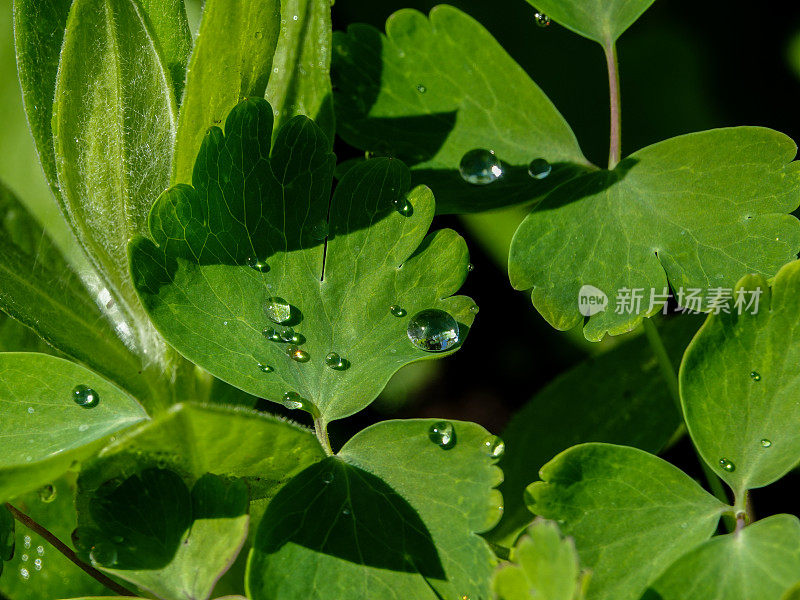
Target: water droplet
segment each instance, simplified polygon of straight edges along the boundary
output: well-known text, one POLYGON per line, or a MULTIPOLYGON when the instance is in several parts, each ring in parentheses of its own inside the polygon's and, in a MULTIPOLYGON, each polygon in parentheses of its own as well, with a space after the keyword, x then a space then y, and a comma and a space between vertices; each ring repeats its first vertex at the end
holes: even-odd
POLYGON ((296 346, 292 345, 287 348, 287 353, 290 358, 295 361, 304 363, 308 361, 310 357, 309 353, 300 348, 296 346))
POLYGON ((273 367, 267 364, 262 363, 258 363, 258 366, 257 364, 259 370, 265 373, 270 373, 274 371, 273 367))
POLYGON ((772 446, 772 441, 768 439, 765 438, 760 440, 760 445, 765 448, 768 448, 772 446))
POLYGON ((426 93, 427 89, 422 83, 416 85, 416 87, 417 91, 422 94, 426 93))
POLYGON ((467 267, 467 271, 469 272, 473 272, 475 267, 474 266, 472 263, 468 263, 467 267))
POLYGON ((77 385, 72 391, 72 396, 75 403, 84 408, 94 408, 100 403, 100 396, 91 388, 85 385, 77 385))
POLYGON ((459 171, 462 179, 468 183, 476 185, 484 185, 492 183, 501 177, 504 172, 500 161, 495 155, 493 151, 482 149, 475 149, 466 153, 462 158, 459 165, 459 171))
POLYGON ((92 563, 103 566, 109 566, 114 565, 117 561, 117 552, 115 547, 111 543, 103 541, 98 541, 90 550, 89 556, 92 563))
POLYGON ((342 370, 346 367, 346 363, 337 352, 330 352, 325 358, 325 364, 330 368, 336 370, 342 370))
POLYGON ((437 309, 426 309, 413 316, 408 323, 407 332, 408 337, 417 348, 431 352, 440 352, 452 348, 459 340, 459 327, 454 318, 447 312, 437 309))
POLYGON ((428 431, 429 439, 434 443, 444 449, 449 449, 455 446, 456 442, 456 434, 453 425, 446 421, 440 421, 431 425, 428 431))
POLYGON ((722 469, 728 472, 734 472, 736 467, 735 467, 734 463, 724 457, 719 460, 719 464, 722 469))
POLYGON ((23 562, 27 562, 29 558, 28 554, 22 554, 21 557, 21 561, 23 562))
POLYGON ((270 341, 278 342, 281 341, 281 337, 279 333, 272 327, 266 327, 262 332, 263 336, 270 341))
POLYGON ((21 576, 23 580, 28 580, 30 576, 30 574, 27 568, 21 568, 20 571, 20 576, 21 576))
POLYGON ((29 549, 31 546, 31 537, 27 535, 25 535, 23 541, 23 545, 25 549, 29 549))
POLYGON ((292 327, 287 327, 282 330, 279 334, 281 341, 297 345, 303 343, 304 339, 302 335, 294 331, 292 327))
POLYGON ((342 510, 342 514, 345 516, 350 516, 351 514, 351 509, 349 505, 346 505, 342 510))
POLYGON ((294 15, 293 18, 294 21, 297 21, 299 17, 297 16, 299 15, 294 15))
POLYGON ((47 484, 40 488, 38 492, 39 498, 42 502, 47 503, 53 502, 56 498, 57 494, 56 488, 51 484, 47 484))
POLYGON ((552 167, 544 158, 538 158, 533 160, 529 163, 528 170, 529 175, 534 178, 540 180, 545 178, 552 172, 552 167))
POLYGON ((88 430, 89 426, 88 424, 84 423, 78 426, 79 433, 80 432, 84 432, 88 430))
POLYGON ((476 314, 479 312, 479 308, 477 305, 473 304, 470 308, 470 312, 474 313, 472 314, 476 314))
POLYGON ((541 12, 536 12, 534 17, 536 24, 540 27, 547 27, 550 25, 551 21, 550 17, 545 14, 541 12))
POLYGON ((760 382, 762 377, 761 377, 760 373, 756 371, 752 371, 750 374, 751 379, 756 382, 760 382))
POLYGON ((391 314, 396 317, 402 317, 406 316, 407 312, 401 307, 398 305, 391 305, 389 309, 391 314))
POLYGON ((328 471, 323 477, 323 483, 326 485, 330 484, 334 479, 334 472, 332 471, 328 471))
POLYGON ((406 197, 400 197, 393 199, 392 204, 397 212, 404 216, 411 216, 413 213, 413 207, 406 197))
POLYGON ((296 392, 291 391, 284 393, 282 400, 282 404, 287 408, 293 410, 299 409, 303 408, 306 401, 296 392))
POLYGON ((490 436, 484 443, 489 457, 493 459, 497 459, 501 458, 504 454, 505 450, 505 445, 503 441, 500 437, 496 436, 490 436))
POLYGON ((323 240, 328 235, 329 231, 329 227, 327 221, 322 221, 312 226, 312 235, 315 239, 319 240, 323 240))
POLYGON ((247 266, 259 272, 265 272, 269 271, 269 267, 266 262, 256 258, 252 257, 247 257, 246 262, 247 266))
POLYGON ((29 414, 33 414, 35 411, 36 410, 32 407, 28 407, 27 411, 29 414))
POLYGON ((278 297, 272 297, 267 299, 267 303, 265 309, 268 318, 274 322, 280 324, 284 323, 291 318, 291 307, 285 299, 278 297))
POLYGON ((43 556, 45 551, 44 547, 42 545, 38 545, 36 549, 37 553, 39 556, 43 556))
POLYGON ((39 558, 38 558, 34 560, 34 568, 38 571, 40 571, 42 567, 42 560, 39 558))

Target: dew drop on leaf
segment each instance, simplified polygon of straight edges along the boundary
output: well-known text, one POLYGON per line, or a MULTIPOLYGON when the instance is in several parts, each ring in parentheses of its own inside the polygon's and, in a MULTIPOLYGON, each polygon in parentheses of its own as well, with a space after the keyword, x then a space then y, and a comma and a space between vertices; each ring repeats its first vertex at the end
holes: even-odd
POLYGON ((98 393, 90 387, 81 384, 72 389, 72 396, 75 403, 84 408, 94 408, 100 403, 100 397, 98 393))
POLYGON ((28 569, 24 567, 20 569, 20 575, 23 580, 28 580, 30 576, 28 569))
POLYGON ((267 364, 263 363, 258 363, 258 366, 257 364, 259 370, 265 373, 270 373, 274 371, 273 367, 267 364))
POLYGON ((342 370, 345 366, 345 362, 337 352, 331 352, 325 356, 325 364, 330 368, 336 370, 342 370))
POLYGON ((298 393, 293 391, 285 392, 282 398, 282 404, 287 408, 293 410, 299 409, 303 408, 306 402, 298 393))
POLYGON ((391 305, 389 309, 391 314, 396 317, 402 317, 406 316, 406 312, 403 308, 398 305, 391 305))
POLYGON ((396 211, 400 214, 404 216, 411 216, 413 213, 413 207, 406 197, 400 197, 393 199, 392 203, 396 211))
POLYGON ((765 439, 761 439, 760 444, 762 447, 767 448, 771 447, 773 445, 772 444, 771 440, 764 438, 765 439))
POLYGON ((544 159, 538 158, 533 160, 529 163, 528 170, 529 175, 535 179, 541 180, 547 177, 552 172, 552 166, 544 159))
POLYGON ((262 32, 260 31, 256 31, 255 34, 255 39, 260 40, 263 36, 262 32))
POLYGON ((755 371, 751 371, 750 376, 753 381, 757 382, 761 381, 761 376, 759 372, 755 371))
POLYGON ((279 333, 272 327, 266 327, 262 332, 263 336, 270 341, 278 342, 281 341, 281 337, 279 333))
POLYGON ((57 495, 57 490, 52 484, 48 484, 41 487, 38 492, 39 499, 44 503, 50 503, 55 500, 57 495))
POLYGON ((117 552, 115 547, 109 542, 100 540, 91 549, 89 555, 92 563, 106 567, 114 565, 117 561, 117 552))
POLYGON ((449 449, 455 446, 456 442, 456 435, 455 430, 452 424, 446 421, 440 421, 431 425, 428 431, 429 439, 438 446, 444 449, 449 449))
POLYGON ((536 12, 534 17, 536 24, 540 27, 548 27, 551 22, 551 18, 544 13, 540 12, 536 12))
POLYGON ((266 262, 253 257, 248 257, 246 260, 247 266, 259 272, 268 272, 269 268, 266 262))
POLYGON ((497 436, 490 436, 484 443, 488 456, 493 459, 499 459, 504 455, 505 449, 505 445, 502 439, 497 436))
POLYGON ((733 462, 725 458, 721 458, 719 461, 719 464, 722 469, 728 472, 733 472, 736 468, 733 462))
POLYGON ((437 309, 426 309, 413 316, 409 321, 407 328, 408 337, 415 347, 425 351, 434 352, 446 351, 459 342, 459 327, 454 318, 447 312, 437 309))
POLYGON ((473 272, 474 270, 474 266, 472 263, 468 263, 467 267, 467 271, 469 272, 473 272))
POLYGON ((330 484, 334 479, 334 472, 332 471, 328 471, 323 477, 323 483, 326 485, 330 484))
POLYGON ((285 327, 279 334, 280 340, 287 343, 298 344, 302 343, 303 339, 301 335, 295 332, 293 328, 289 327, 285 327))
POLYGON ((287 322, 291 317, 291 308, 287 301, 279 297, 272 297, 267 299, 265 310, 269 319, 276 323, 281 324, 287 322))
POLYGON ((294 361, 304 363, 308 361, 310 357, 309 353, 298 347, 294 345, 287 347, 287 353, 290 358, 294 361))
POLYGON ((484 185, 492 183, 502 177, 504 173, 502 165, 500 161, 492 151, 484 149, 475 149, 467 152, 462 158, 459 165, 459 171, 462 179, 468 183, 475 185, 484 185))
POLYGON ((422 84, 417 84, 416 88, 419 93, 424 94, 427 90, 426 86, 425 86, 422 84))

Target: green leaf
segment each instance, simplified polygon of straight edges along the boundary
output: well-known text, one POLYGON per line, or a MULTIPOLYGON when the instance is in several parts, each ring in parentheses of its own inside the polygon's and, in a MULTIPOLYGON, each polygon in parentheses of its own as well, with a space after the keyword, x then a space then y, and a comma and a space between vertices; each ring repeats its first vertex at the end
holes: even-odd
MULTIPOLYGON (((0 580, 0 596, 15 600, 40 600, 81 596, 100 596, 109 591, 79 568, 41 536, 21 523, 17 523, 14 541, 16 550, 0 580)), ((60 540, 67 542, 76 526, 76 515, 74 503, 74 473, 61 478, 51 480, 45 489, 32 491, 12 500, 14 506, 46 528, 60 540)), ((0 505, 0 512, 5 511, 0 505)))
POLYGON ((243 481, 226 481, 214 475, 204 475, 194 485, 191 492, 178 474, 164 469, 147 469, 127 479, 91 501, 90 510, 97 529, 96 538, 81 540, 81 544, 105 545, 104 554, 113 559, 105 563, 92 560, 95 565, 110 574, 130 582, 160 598, 185 598, 191 600, 207 600, 220 576, 230 567, 246 538, 249 520, 247 513, 248 487, 243 481))
POLYGON ((740 500, 745 489, 765 486, 781 478, 800 462, 800 441, 796 434, 796 424, 800 418, 800 408, 797 401, 800 391, 800 376, 796 367, 800 360, 800 330, 796 327, 800 319, 800 260, 782 267, 773 281, 771 290, 766 280, 758 276, 747 276, 738 283, 737 290, 760 295, 757 312, 751 309, 738 313, 711 315, 687 350, 680 372, 681 394, 686 423, 694 444, 704 459, 732 488, 740 500), (725 469, 721 461, 729 461, 735 470, 725 469))
POLYGON ((401 10, 388 18, 385 36, 367 25, 351 25, 346 33, 335 33, 332 75, 338 92, 334 95, 339 134, 352 146, 374 153, 395 156, 412 166, 413 182, 429 184, 436 196, 438 213, 478 212, 505 205, 535 200, 589 167, 568 124, 539 87, 478 22, 453 7, 442 5, 432 9, 429 19, 415 10, 401 10), (465 153, 478 147, 494 151, 505 167, 505 176, 488 186, 468 184, 459 176, 459 164, 465 153), (528 165, 535 158, 544 158, 554 166, 551 174, 540 181, 528 175, 528 165))
POLYGON ((562 539, 557 525, 552 522, 537 520, 528 528, 527 533, 520 538, 512 550, 510 559, 514 564, 502 565, 494 575, 493 590, 499 600, 571 600, 580 597, 583 585, 580 575, 579 561, 573 542, 569 539, 562 539))
POLYGON ((15 525, 14 518, 4 505, 0 505, 0 575, 2 575, 4 566, 4 562, 10 561, 14 557, 15 545, 14 537, 15 535, 15 525))
POLYGON ((3 450, 0 460, 0 499, 9 498, 48 483, 66 471, 74 461, 80 461, 96 452, 112 434, 147 418, 143 409, 134 399, 113 384, 81 366, 53 356, 31 353, 2 353, 0 357, 0 438, 3 450), (84 407, 76 403, 74 389, 78 385, 90 387, 99 397, 99 404, 93 407, 84 407))
POLYGON ((781 600, 800 600, 800 582, 788 590, 786 592, 782 597, 781 595, 781 600))
POLYGON ((740 127, 689 134, 664 141, 640 150, 621 162, 614 170, 592 173, 564 184, 545 198, 520 226, 513 239, 509 259, 509 274, 512 285, 519 290, 532 289, 533 304, 546 320, 557 329, 568 330, 585 320, 579 309, 579 291, 585 284, 598 288, 609 297, 607 309, 590 317, 583 331, 587 339, 597 341, 607 333, 615 335, 632 330, 644 317, 659 313, 666 299, 650 293, 661 295, 667 286, 687 294, 697 288, 704 312, 716 288, 732 289, 739 278, 749 272, 772 276, 800 250, 800 223, 790 214, 798 205, 797 187, 800 181, 795 144, 783 134, 764 128, 740 127), (630 303, 625 291, 638 290, 643 297, 640 307, 630 303))
POLYGON ((800 522, 796 516, 781 514, 757 522, 738 532, 713 538, 680 558, 653 584, 642 600, 693 600, 701 598, 705 600, 780 600, 784 592, 800 578, 800 522))
MULTIPOLYGON (((558 453, 573 445, 593 441, 633 446, 652 453, 660 451, 682 423, 681 416, 659 371, 657 360, 644 336, 638 336, 598 357, 589 359, 558 377, 536 394, 511 420, 502 435, 506 446, 505 454, 500 463, 505 479, 501 487, 505 500, 505 511, 499 527, 490 536, 501 543, 512 543, 517 534, 530 523, 532 516, 524 504, 524 490, 530 482, 536 480, 540 468, 558 453)), ((673 318, 660 328, 661 336, 676 368, 684 350, 700 324, 699 319, 687 316, 673 318)))
POLYGON ((587 599, 592 600, 637 600, 644 591, 674 560, 712 535, 722 514, 727 508, 676 467, 646 452, 629 447, 595 443, 575 446, 558 455, 541 469, 542 482, 534 482, 528 489, 530 510, 536 514, 558 521, 564 533, 574 538, 582 565, 593 572, 587 599))
POLYGON ((493 464, 485 443, 491 436, 481 427, 472 423, 452 422, 455 444, 442 447, 428 439, 433 420, 383 421, 366 429, 351 439, 338 454, 305 470, 286 485, 272 501, 258 529, 248 565, 248 596, 253 600, 323 598, 327 600, 355 600, 373 598, 455 599, 489 597, 489 581, 495 560, 485 541, 476 534, 489 528, 498 520, 502 497, 493 487, 501 480, 501 472, 493 464))
POLYGON ((183 92, 188 60, 192 50, 193 41, 183 0, 138 0, 140 8, 148 18, 147 22, 152 34, 157 40, 162 62, 170 77, 176 101, 180 104, 183 92))
POLYGON ((199 154, 192 187, 180 185, 166 192, 154 207, 149 221, 154 242, 139 237, 131 245, 133 275, 143 302, 157 328, 178 351, 219 378, 256 396, 279 402, 287 391, 299 394, 306 409, 327 421, 351 415, 369 404, 396 370, 407 363, 453 352, 428 353, 412 345, 406 333, 409 320, 418 310, 433 308, 447 311, 458 323, 462 342, 474 317, 474 303, 464 296, 451 296, 466 278, 468 259, 465 241, 449 229, 425 236, 433 218, 434 200, 429 191, 420 187, 408 192, 408 171, 398 160, 372 160, 347 174, 329 199, 333 159, 325 135, 312 121, 299 116, 282 127, 268 156, 273 112, 264 100, 247 100, 236 107, 226 121, 226 135, 212 127, 199 154), (262 332, 267 326, 283 332, 291 324, 309 361, 292 361, 286 344, 268 340, 262 332), (282 299, 291 310, 283 326, 272 322, 264 310, 270 298, 282 299), (341 369, 326 367, 325 358, 334 351, 344 360, 341 369), (400 305, 407 315, 398 318, 389 311, 392 305, 400 305), (395 209, 395 202, 407 207, 406 215, 395 209), (259 262, 261 269, 247 266, 259 262))
POLYGON ((121 308, 142 323, 146 322, 132 288, 128 271, 127 244, 130 238, 145 231, 146 217, 153 201, 168 186, 175 135, 175 104, 168 74, 158 51, 158 43, 146 26, 145 15, 134 0, 105 0, 99 9, 96 0, 75 0, 69 15, 55 90, 53 130, 59 184, 71 225, 79 240, 108 282, 112 292, 125 305, 121 308))
POLYGON ((325 134, 332 146, 335 128, 331 95, 330 69, 332 28, 331 21, 331 0, 282 0, 280 33, 273 62, 273 68, 265 96, 275 111, 276 121, 275 132, 279 131, 281 126, 296 115, 305 115, 315 120, 325 134))
POLYGON ((578 34, 595 41, 606 47, 612 44, 653 4, 654 0, 527 0, 535 7, 560 24, 578 34))
POLYGON ((208 0, 203 9, 202 18, 188 73, 185 95, 180 111, 173 166, 172 183, 191 183, 193 165, 208 127, 220 124, 228 113, 243 97, 264 95, 271 69, 280 28, 280 0, 245 0, 232 3, 226 0, 208 0))

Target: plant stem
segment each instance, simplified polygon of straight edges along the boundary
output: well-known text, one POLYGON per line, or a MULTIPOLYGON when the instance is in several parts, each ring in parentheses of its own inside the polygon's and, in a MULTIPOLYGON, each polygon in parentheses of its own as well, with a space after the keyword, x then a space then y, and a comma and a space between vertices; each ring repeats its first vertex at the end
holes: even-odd
POLYGON ((79 568, 103 585, 118 595, 123 596, 135 597, 136 595, 120 585, 98 570, 80 560, 72 549, 65 544, 46 528, 27 515, 23 513, 9 503, 5 503, 6 507, 18 521, 39 535, 46 540, 79 568))
POLYGON ((332 456, 333 452, 330 443, 327 431, 327 424, 320 416, 314 416, 314 425, 316 437, 325 451, 327 455, 332 456))
POLYGON ((610 41, 604 45, 609 82, 610 114, 610 139, 608 165, 609 170, 613 169, 619 163, 621 155, 621 112, 620 85, 617 50, 614 42, 610 41))

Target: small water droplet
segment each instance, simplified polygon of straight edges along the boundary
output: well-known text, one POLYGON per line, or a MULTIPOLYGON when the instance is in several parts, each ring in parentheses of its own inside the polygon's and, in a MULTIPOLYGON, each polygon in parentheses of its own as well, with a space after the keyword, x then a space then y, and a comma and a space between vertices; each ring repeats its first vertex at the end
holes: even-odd
POLYGON ((346 364, 339 354, 335 352, 331 352, 325 356, 325 364, 330 368, 336 370, 342 370, 345 368, 346 364))
POLYGON ((282 404, 287 408, 293 410, 299 409, 303 408, 305 401, 298 393, 293 391, 285 392, 282 398, 282 404))
POLYGON ((403 197, 399 197, 392 200, 393 208, 399 213, 404 216, 411 216, 413 213, 413 206, 407 198, 403 197))
POLYGON ((755 371, 751 371, 750 376, 753 381, 757 382, 761 381, 761 376, 759 372, 755 371))
POLYGON ((27 562, 29 558, 28 554, 22 554, 21 557, 21 561, 23 562, 27 562))
POLYGON ((247 266, 259 272, 265 272, 269 271, 269 267, 266 262, 256 258, 252 257, 247 257, 246 262, 247 266))
POLYGON ((529 175, 534 178, 540 180, 545 178, 552 172, 552 166, 544 158, 538 158, 533 160, 529 163, 528 170, 529 175))
POLYGON ((534 17, 536 24, 540 27, 548 27, 551 22, 551 18, 544 13, 540 12, 536 12, 534 17))
POLYGON ((406 316, 407 312, 401 307, 398 305, 391 305, 389 309, 391 314, 396 317, 402 317, 406 316))
POLYGON ((255 39, 259 40, 262 39, 263 35, 261 31, 256 31, 254 35, 255 39))
POLYGON ((263 363, 258 363, 258 366, 257 364, 259 370, 265 373, 270 373, 274 371, 273 367, 267 364, 263 363))
POLYGON ((56 499, 57 493, 56 487, 51 484, 47 484, 40 488, 38 492, 39 498, 42 502, 47 503, 53 502, 56 499))
POLYGON ((290 327, 285 327, 279 334, 281 341, 297 345, 303 343, 304 339, 302 335, 296 332, 290 327))
POLYGON ((277 342, 281 341, 281 337, 278 331, 277 331, 272 327, 266 327, 262 332, 263 336, 270 341, 277 342))
POLYGON ((295 361, 303 363, 307 362, 310 358, 309 353, 300 348, 296 346, 292 345, 287 348, 287 353, 290 358, 295 361))
POLYGON ((31 546, 31 537, 27 535, 25 535, 23 541, 23 545, 25 549, 29 549, 31 546))
POLYGON ((43 556, 45 551, 44 547, 42 545, 38 545, 36 549, 37 553, 39 556, 43 556))
POLYGON ((431 425, 428 431, 429 439, 434 443, 444 449, 449 449, 455 446, 456 442, 456 435, 455 430, 452 424, 446 421, 440 421, 431 425))
POLYGON ((269 319, 276 323, 281 324, 287 322, 291 317, 291 307, 285 299, 278 297, 272 297, 267 299, 265 310, 269 319))
POLYGON ((80 432, 84 432, 88 430, 89 426, 88 424, 84 423, 78 426, 79 433, 80 432))
POLYGON ((462 179, 468 183, 475 185, 484 185, 492 183, 502 177, 504 173, 502 165, 500 161, 495 155, 493 151, 484 149, 475 149, 466 153, 462 158, 459 165, 459 171, 462 179))
POLYGON ((294 21, 297 21, 299 17, 297 16, 299 15, 294 15, 293 18, 294 21))
POLYGON ((422 350, 432 352, 439 352, 448 350, 459 342, 459 327, 454 318, 447 312, 437 309, 426 309, 413 316, 409 321, 407 328, 407 335, 414 346, 422 350))
POLYGON ((21 568, 20 571, 20 575, 23 580, 28 580, 30 576, 30 574, 27 568, 21 568))
POLYGON ((417 91, 422 94, 426 93, 427 89, 422 83, 416 85, 416 87, 417 91))
POLYGON ((100 403, 100 397, 95 390, 85 385, 77 385, 72 391, 72 396, 75 403, 84 408, 94 408, 100 403))
POLYGON ((42 567, 42 561, 40 558, 36 558, 34 561, 34 568, 38 571, 40 571, 42 567))
POLYGON ((334 479, 334 472, 332 471, 328 471, 323 477, 323 483, 326 485, 331 484, 334 479))
POLYGON ((736 467, 733 462, 725 458, 721 458, 719 461, 719 464, 722 469, 728 472, 734 472, 736 467))
POLYGON ((329 226, 326 221, 322 221, 312 226, 312 235, 314 239, 321 240, 325 239, 329 232, 329 226))
POLYGON ((472 314, 476 314, 479 312, 479 308, 477 305, 473 304, 474 305, 470 306, 470 312, 474 313, 472 314))
POLYGON ((33 414, 35 411, 36 410, 32 407, 28 407, 27 411, 29 414, 33 414))
POLYGON ((350 516, 351 514, 351 509, 348 504, 347 507, 346 505, 342 510, 342 514, 345 516, 350 516))
POLYGON ((484 443, 488 456, 493 459, 500 459, 504 455, 505 449, 505 445, 502 439, 497 436, 490 436, 484 443))
POLYGON ((768 448, 772 446, 772 441, 768 439, 765 438, 760 440, 760 445, 765 448, 768 448))
POLYGON ((117 552, 115 547, 111 543, 103 541, 98 541, 90 550, 89 556, 92 563, 103 566, 109 566, 114 565, 117 561, 117 552))
POLYGON ((473 272, 475 268, 473 264, 472 263, 468 263, 467 267, 467 271, 469 272, 473 272))

